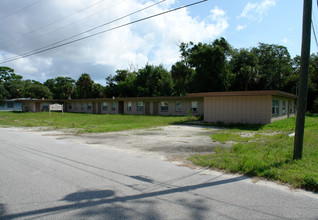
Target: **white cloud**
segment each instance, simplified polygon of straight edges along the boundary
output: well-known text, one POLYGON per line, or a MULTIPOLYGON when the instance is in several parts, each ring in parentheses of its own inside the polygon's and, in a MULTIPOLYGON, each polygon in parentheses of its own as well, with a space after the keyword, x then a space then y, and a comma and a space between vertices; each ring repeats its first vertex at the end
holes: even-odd
POLYGON ((281 42, 285 44, 287 44, 289 42, 288 38, 283 38, 281 42))
POLYGON ((264 0, 253 3, 249 2, 244 8, 238 18, 246 18, 254 20, 256 20, 259 22, 261 22, 263 18, 263 17, 267 15, 269 10, 271 7, 276 5, 276 4, 275 0, 264 0))
MULTIPOLYGON (((178 45, 182 42, 188 42, 211 41, 223 34, 228 27, 226 12, 218 7, 214 7, 206 18, 201 20, 194 15, 190 15, 187 9, 180 10, 112 31, 50 51, 6 64, 15 69, 17 73, 33 79, 41 80, 45 77, 53 78, 60 75, 67 75, 76 79, 81 73, 86 72, 90 74, 94 80, 101 81, 109 74, 113 74, 116 69, 127 69, 131 64, 140 68, 147 63, 158 65, 162 64, 168 68, 179 59, 180 54, 178 45)), ((140 0, 130 0, 117 3, 106 1, 91 8, 83 13, 79 13, 53 25, 46 29, 39 30, 16 41, 8 42, 5 48, 0 45, 0 53, 16 55, 33 50, 68 37, 145 7, 155 2, 140 0), (70 25, 61 29, 65 25, 70 25)), ((13 17, 10 26, 1 22, 0 27, 2 31, 0 42, 29 32, 36 29, 86 6, 91 1, 65 0, 63 1, 50 1, 33 11, 24 11, 23 16, 13 17)), ((179 1, 169 0, 164 3, 132 16, 128 17, 109 26, 101 28, 94 33, 161 12, 179 5, 179 1)), ((19 0, 12 0, 12 8, 19 0)), ((6 9, 0 9, 0 13, 6 9)))
POLYGON ((246 25, 237 25, 236 30, 239 31, 240 31, 246 28, 248 26, 246 25))

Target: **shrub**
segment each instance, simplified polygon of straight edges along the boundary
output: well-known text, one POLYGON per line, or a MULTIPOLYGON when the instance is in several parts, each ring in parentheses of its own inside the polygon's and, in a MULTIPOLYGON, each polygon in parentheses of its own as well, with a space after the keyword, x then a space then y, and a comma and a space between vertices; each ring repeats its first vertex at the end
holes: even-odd
POLYGON ((304 189, 309 190, 316 192, 318 192, 318 181, 315 179, 309 176, 307 176, 303 179, 301 187, 304 189))

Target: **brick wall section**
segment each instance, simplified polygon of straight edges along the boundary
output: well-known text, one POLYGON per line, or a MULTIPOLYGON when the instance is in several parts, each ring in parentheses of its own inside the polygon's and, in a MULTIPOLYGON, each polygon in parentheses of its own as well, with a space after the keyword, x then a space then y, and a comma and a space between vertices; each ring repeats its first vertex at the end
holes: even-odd
POLYGON ((232 123, 238 123, 261 124, 266 124, 271 122, 271 113, 272 101, 270 95, 262 96, 230 96, 208 97, 204 97, 204 120, 208 122, 217 123, 215 122, 232 123))

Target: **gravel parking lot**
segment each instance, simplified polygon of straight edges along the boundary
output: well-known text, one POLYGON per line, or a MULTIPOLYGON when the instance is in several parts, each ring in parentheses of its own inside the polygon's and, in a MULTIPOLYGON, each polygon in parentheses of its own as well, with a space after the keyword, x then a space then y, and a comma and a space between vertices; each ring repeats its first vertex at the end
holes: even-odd
POLYGON ((146 154, 152 156, 158 157, 161 159, 185 163, 187 157, 193 154, 204 154, 213 153, 216 147, 222 144, 213 141, 209 136, 220 128, 195 125, 169 125, 171 126, 155 127, 157 128, 131 130, 115 132, 101 133, 93 133, 75 134, 69 131, 43 131, 43 129, 26 129, 27 132, 35 132, 39 134, 76 143, 88 144, 92 147, 98 147, 116 149, 122 151, 140 154, 146 154))

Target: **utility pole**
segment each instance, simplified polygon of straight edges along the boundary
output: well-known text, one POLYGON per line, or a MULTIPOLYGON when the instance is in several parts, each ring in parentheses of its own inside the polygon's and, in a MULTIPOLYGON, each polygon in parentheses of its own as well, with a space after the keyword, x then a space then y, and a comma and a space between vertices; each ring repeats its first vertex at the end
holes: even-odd
POLYGON ((312 0, 304 0, 303 13, 302 39, 300 69, 299 90, 297 102, 297 110, 296 123, 294 145, 294 152, 293 159, 301 159, 302 157, 303 146, 304 132, 305 118, 307 102, 308 83, 309 65, 310 52, 311 30, 312 4, 312 0))

